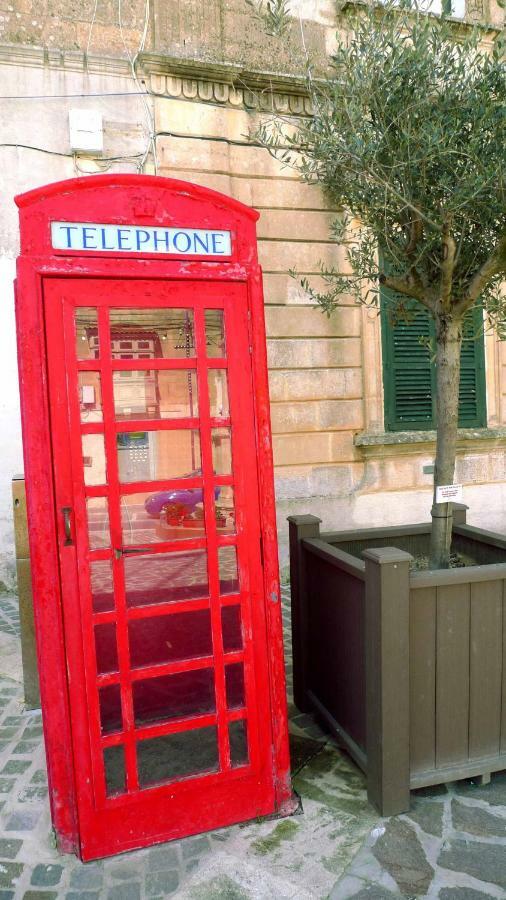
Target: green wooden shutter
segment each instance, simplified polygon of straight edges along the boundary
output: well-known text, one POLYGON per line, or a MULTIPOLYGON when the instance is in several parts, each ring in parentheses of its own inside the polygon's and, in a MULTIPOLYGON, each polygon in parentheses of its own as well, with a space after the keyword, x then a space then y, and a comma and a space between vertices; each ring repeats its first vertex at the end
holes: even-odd
MULTIPOLYGON (((430 430, 435 428, 435 365, 428 346, 421 343, 421 339, 434 341, 434 322, 428 311, 416 304, 411 305, 409 323, 401 320, 394 324, 389 321, 386 303, 381 304, 385 413, 385 430, 390 431, 413 430, 430 430)), ((484 352, 484 343, 480 328, 482 321, 482 308, 476 305, 466 318, 462 351, 459 402, 459 427, 484 427, 486 423, 484 352)))
POLYGON ((485 362, 484 358, 483 315, 481 306, 477 305, 467 314, 464 324, 464 331, 461 358, 460 389, 459 396, 459 427, 486 427, 486 419, 485 362))

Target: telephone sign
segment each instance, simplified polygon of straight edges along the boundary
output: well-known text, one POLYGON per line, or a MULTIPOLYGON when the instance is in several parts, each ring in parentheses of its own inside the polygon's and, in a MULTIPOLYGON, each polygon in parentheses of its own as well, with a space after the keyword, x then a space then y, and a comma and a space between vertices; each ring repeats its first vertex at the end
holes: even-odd
POLYGON ((133 225, 120 225, 61 222, 51 222, 52 247, 59 250, 76 250, 87 252, 95 250, 116 253, 148 253, 184 256, 227 257, 231 255, 231 232, 206 229, 144 227, 133 225))
POLYGON ((18 261, 17 324, 29 527, 44 728, 53 822, 62 851, 75 850, 86 860, 277 812, 286 814, 294 808, 290 786, 280 605, 278 575, 261 275, 256 256, 255 211, 210 190, 157 176, 94 176, 50 185, 20 196, 21 254, 18 261))

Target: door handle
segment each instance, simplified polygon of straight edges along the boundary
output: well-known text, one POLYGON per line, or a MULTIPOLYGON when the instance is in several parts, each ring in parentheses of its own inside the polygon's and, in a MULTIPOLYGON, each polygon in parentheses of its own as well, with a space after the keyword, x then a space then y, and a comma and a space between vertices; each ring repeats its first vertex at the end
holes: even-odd
POLYGON ((120 559, 124 555, 142 554, 146 552, 146 548, 115 548, 114 552, 116 559, 120 559))
POLYGON ((72 546, 74 542, 72 536, 72 528, 71 521, 72 507, 63 507, 62 511, 64 527, 64 533, 65 537, 64 546, 72 546))

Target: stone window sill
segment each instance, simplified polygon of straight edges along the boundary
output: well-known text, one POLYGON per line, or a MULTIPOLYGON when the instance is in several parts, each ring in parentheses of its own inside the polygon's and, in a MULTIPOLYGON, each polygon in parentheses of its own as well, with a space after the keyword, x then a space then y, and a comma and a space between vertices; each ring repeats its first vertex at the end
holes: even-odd
MULTIPOLYGON (((473 11, 466 9, 466 14, 462 17, 451 15, 446 18, 457 27, 472 28, 476 28, 483 32, 490 32, 494 34, 499 34, 502 27, 502 23, 500 24, 481 17, 473 11)), ((344 11, 350 8, 367 6, 371 5, 369 0, 341 0, 337 8, 344 11)), ((421 10, 425 15, 440 18, 440 14, 430 10, 421 10)), ((381 7, 381 0, 378 1, 377 6, 381 7)))
MULTIPOLYGON (((407 431, 375 433, 360 433, 355 435, 354 440, 355 447, 363 452, 364 456, 392 456, 417 453, 429 453, 435 449, 436 433, 433 429, 428 431, 407 431)), ((458 429, 457 451, 480 451, 506 446, 506 426, 495 428, 458 429)))

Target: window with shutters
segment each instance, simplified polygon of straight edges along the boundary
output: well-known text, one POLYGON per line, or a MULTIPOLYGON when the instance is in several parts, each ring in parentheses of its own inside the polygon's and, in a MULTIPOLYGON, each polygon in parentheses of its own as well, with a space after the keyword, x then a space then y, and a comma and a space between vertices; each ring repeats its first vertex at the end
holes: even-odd
MULTIPOLYGON (((393 324, 389 317, 387 304, 383 301, 381 306, 385 431, 430 430, 435 428, 435 365, 432 358, 435 338, 434 323, 428 311, 416 304, 411 307, 409 321, 399 320, 393 324)), ((459 404, 459 427, 486 427, 486 407, 483 320, 482 308, 477 304, 467 315, 464 327, 464 337, 462 347, 459 404)))

